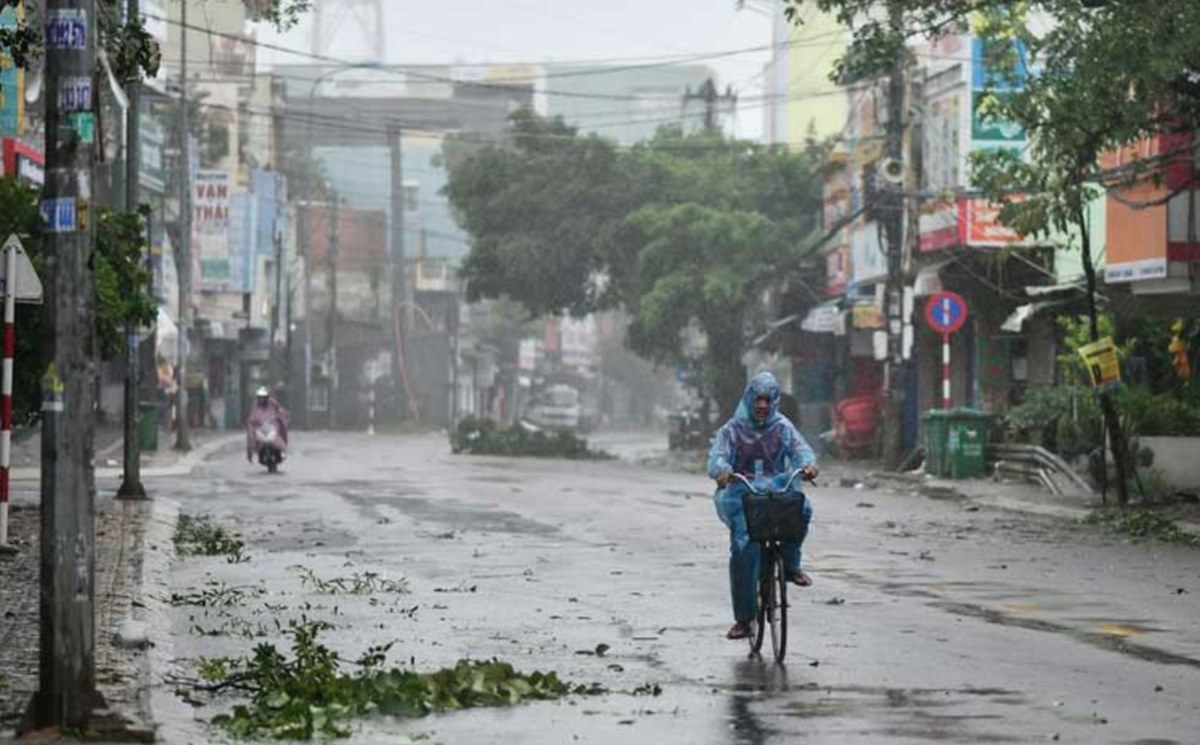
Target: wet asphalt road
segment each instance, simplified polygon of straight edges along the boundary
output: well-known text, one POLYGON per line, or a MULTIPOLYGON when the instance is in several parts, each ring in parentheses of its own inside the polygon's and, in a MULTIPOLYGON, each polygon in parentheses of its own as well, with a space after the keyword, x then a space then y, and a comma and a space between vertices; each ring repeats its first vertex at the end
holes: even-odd
MULTIPOLYGON (((806 556, 816 587, 793 594, 791 650, 786 668, 747 658, 745 643, 723 640, 729 619, 725 563, 727 542, 703 478, 624 464, 452 457, 443 438, 299 434, 284 474, 271 478, 233 449, 200 466, 190 477, 154 482, 154 492, 178 500, 183 513, 209 513, 246 536, 250 562, 231 565, 218 558, 183 558, 171 572, 172 591, 195 589, 210 581, 261 586, 267 593, 228 612, 249 624, 309 615, 335 623, 327 641, 351 659, 370 645, 397 639, 392 659, 430 670, 464 658, 504 658, 524 670, 555 670, 565 678, 627 691, 647 682, 663 686, 660 698, 620 694, 459 713, 414 721, 364 720, 352 742, 533 743, 813 743, 1046 742, 1158 744, 1200 741, 1200 552, 1163 544, 1125 544, 1072 524, 920 497, 839 487, 835 468, 812 494, 817 512, 806 556), (329 598, 301 584, 298 564, 327 579, 365 571, 408 580, 409 594, 329 598), (600 643, 610 646, 603 658, 589 653, 600 643)), ((197 635, 192 626, 226 624, 229 619, 179 607, 173 611, 174 658, 240 653, 262 640, 197 635)), ((191 708, 168 695, 158 712, 167 742, 210 742, 217 738, 203 723, 217 708, 191 708)))

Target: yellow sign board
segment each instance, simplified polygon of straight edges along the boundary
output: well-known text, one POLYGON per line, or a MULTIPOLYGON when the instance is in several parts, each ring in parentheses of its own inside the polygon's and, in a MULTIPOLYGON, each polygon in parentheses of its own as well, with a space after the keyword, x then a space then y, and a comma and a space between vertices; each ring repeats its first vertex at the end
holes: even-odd
POLYGON ((1120 367, 1116 347, 1111 337, 1106 337, 1097 341, 1079 348, 1079 353, 1088 372, 1092 385, 1098 388, 1108 388, 1115 387, 1120 381, 1120 367))

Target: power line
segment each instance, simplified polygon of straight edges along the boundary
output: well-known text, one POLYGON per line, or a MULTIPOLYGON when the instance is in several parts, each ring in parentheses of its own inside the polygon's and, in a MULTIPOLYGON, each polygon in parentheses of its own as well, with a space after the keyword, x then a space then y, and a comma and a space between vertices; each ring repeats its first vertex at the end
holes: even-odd
MULTIPOLYGON (((145 13, 143 16, 213 36, 230 39, 245 44, 300 57, 339 65, 349 69, 373 70, 433 81, 480 88, 510 90, 513 86, 502 82, 490 81, 472 81, 415 71, 410 68, 402 68, 352 61, 327 55, 304 51, 280 45, 247 38, 241 35, 219 31, 202 26, 185 23, 154 14, 145 13)), ((646 100, 647 96, 590 93, 578 91, 563 91, 543 90, 538 92, 545 95, 608 100, 646 100)), ((777 46, 773 44, 759 47, 715 53, 711 56, 698 55, 697 59, 709 59, 755 51, 763 51, 777 46)))

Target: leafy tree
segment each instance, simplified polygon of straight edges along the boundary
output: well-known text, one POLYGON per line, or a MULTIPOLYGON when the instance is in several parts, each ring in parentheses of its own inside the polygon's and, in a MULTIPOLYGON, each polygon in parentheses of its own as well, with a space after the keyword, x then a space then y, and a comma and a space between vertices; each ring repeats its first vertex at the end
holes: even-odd
POLYGON ((524 111, 516 114, 508 140, 463 154, 462 147, 445 154, 451 171, 447 193, 473 243, 464 267, 470 299, 510 296, 536 315, 589 312, 622 304, 629 315, 628 344, 637 354, 661 364, 682 361, 689 355, 684 343, 689 329, 701 332, 706 341, 703 356, 710 389, 722 406, 733 405, 745 381, 741 361, 747 326, 754 321, 760 293, 772 278, 789 269, 794 248, 814 226, 820 197, 812 152, 790 153, 705 132, 691 135, 665 128, 654 139, 626 151, 595 135, 582 136, 569 126, 524 111))
POLYGON ((150 209, 144 207, 133 213, 101 208, 99 212, 96 227, 96 250, 94 266, 97 317, 96 324, 101 356, 106 359, 115 359, 124 355, 126 350, 125 329, 130 326, 135 328, 148 327, 156 321, 157 305, 149 293, 152 277, 146 262, 145 221, 150 209))
MULTIPOLYGON (((112 360, 125 354, 124 330, 126 325, 143 326, 153 322, 156 312, 155 300, 149 295, 150 273, 143 263, 144 241, 142 215, 102 209, 96 217, 96 252, 93 259, 97 312, 96 329, 101 355, 112 360)), ((20 305, 17 312, 14 376, 14 421, 28 424, 37 419, 41 401, 41 377, 51 359, 45 340, 46 319, 44 306, 20 305)), ((0 179, 0 236, 19 235, 35 271, 46 281, 43 224, 39 209, 39 193, 11 176, 0 179)))

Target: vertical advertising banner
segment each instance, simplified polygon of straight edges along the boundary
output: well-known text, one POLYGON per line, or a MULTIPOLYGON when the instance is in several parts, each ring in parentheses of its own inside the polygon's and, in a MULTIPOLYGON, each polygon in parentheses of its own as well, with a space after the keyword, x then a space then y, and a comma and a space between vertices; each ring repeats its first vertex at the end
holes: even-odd
MULTIPOLYGON (((24 86, 25 80, 24 71, 16 67, 10 51, 6 48, 0 48, 0 135, 13 136, 21 133, 24 116, 24 86)), ((0 29, 15 30, 23 15, 23 3, 18 2, 11 5, 7 5, 0 10, 0 29)))
POLYGON ((200 257, 201 283, 205 289, 220 289, 227 285, 231 277, 229 248, 230 176, 228 172, 212 170, 198 170, 193 181, 192 203, 193 217, 192 230, 193 248, 200 257))

